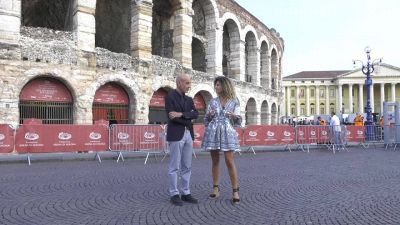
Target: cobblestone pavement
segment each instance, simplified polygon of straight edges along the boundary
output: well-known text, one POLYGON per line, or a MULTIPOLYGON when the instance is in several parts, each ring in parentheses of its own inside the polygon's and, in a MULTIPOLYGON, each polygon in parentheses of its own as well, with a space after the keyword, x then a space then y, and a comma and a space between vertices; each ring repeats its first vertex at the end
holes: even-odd
POLYGON ((400 152, 381 149, 371 149, 351 148, 349 152, 340 152, 334 155, 330 152, 322 150, 312 150, 309 154, 302 152, 261 152, 256 155, 246 154, 236 157, 240 180, 240 191, 242 202, 238 205, 233 205, 230 201, 232 193, 224 161, 221 162, 222 175, 221 196, 216 200, 209 199, 208 195, 212 185, 210 175, 210 160, 208 155, 202 155, 193 161, 192 192, 200 201, 198 205, 189 204, 179 207, 171 205, 166 188, 167 178, 167 160, 162 162, 151 159, 147 165, 143 165, 143 159, 132 159, 117 163, 112 160, 105 160, 101 164, 95 161, 34 162, 31 166, 23 163, 4 163, 0 165, 0 224, 47 224, 51 225, 62 224, 307 224, 400 224, 400 152))

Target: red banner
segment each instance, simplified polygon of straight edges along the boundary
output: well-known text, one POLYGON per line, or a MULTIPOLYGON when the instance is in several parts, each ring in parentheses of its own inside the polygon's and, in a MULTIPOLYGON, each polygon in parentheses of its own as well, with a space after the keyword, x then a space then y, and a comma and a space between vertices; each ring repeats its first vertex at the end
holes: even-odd
POLYGON ((109 83, 102 86, 96 91, 94 99, 94 103, 116 104, 129 104, 129 99, 128 95, 125 91, 120 85, 113 83, 109 83))
POLYGON ((274 125, 270 126, 258 125, 249 125, 244 130, 244 144, 247 146, 263 146, 274 145, 291 144, 295 144, 295 128, 290 126, 282 126, 274 125))
POLYGON ((0 153, 11 153, 14 149, 14 130, 7 124, 0 124, 0 153))
POLYGON ((122 151, 132 151, 155 150, 162 150, 165 145, 165 131, 163 126, 157 125, 127 125, 114 125, 110 131, 110 144, 111 150, 122 151))
POLYGON ((330 141, 330 137, 329 126, 317 125, 307 125, 305 126, 297 126, 296 128, 297 130, 296 135, 297 143, 300 144, 318 144, 327 143, 330 141))
POLYGON ((346 126, 347 133, 346 134, 346 140, 350 142, 364 142, 365 140, 365 129, 367 129, 363 126, 346 126))
POLYGON ((158 89, 155 93, 154 91, 152 98, 151 98, 149 106, 152 107, 165 107, 165 98, 168 94, 168 92, 166 90, 162 89, 158 89))
POLYGON ((69 91, 64 84, 57 80, 52 78, 38 78, 31 81, 25 86, 21 92, 20 96, 20 100, 33 101, 44 101, 65 102, 72 102, 72 97, 69 91))
POLYGON ((108 149, 108 127, 99 125, 22 125, 16 130, 15 144, 15 148, 18 153, 39 153, 62 152, 87 151, 104 151, 108 149))
POLYGON ((193 148, 201 148, 201 146, 203 139, 205 130, 205 126, 202 124, 197 124, 199 125, 194 125, 194 135, 195 139, 193 143, 193 148))
POLYGON ((197 93, 194 97, 193 99, 195 107, 198 110, 203 110, 207 107, 206 106, 203 96, 199 93, 197 93))

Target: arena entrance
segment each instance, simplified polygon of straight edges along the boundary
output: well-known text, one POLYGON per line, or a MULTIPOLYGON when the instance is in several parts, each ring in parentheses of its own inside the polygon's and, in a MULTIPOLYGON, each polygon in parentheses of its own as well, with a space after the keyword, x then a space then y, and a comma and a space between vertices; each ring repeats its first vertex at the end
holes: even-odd
POLYGON ((115 83, 107 83, 99 88, 96 92, 95 95, 92 108, 93 119, 93 123, 99 120, 104 120, 109 121, 109 124, 125 124, 129 123, 129 97, 124 88, 119 85, 115 83))
POLYGON ((63 83, 53 78, 43 77, 41 78, 37 78, 29 82, 21 91, 19 99, 19 110, 20 114, 19 119, 20 124, 23 124, 25 120, 34 119, 38 119, 44 124, 73 124, 73 102, 71 93, 63 83))

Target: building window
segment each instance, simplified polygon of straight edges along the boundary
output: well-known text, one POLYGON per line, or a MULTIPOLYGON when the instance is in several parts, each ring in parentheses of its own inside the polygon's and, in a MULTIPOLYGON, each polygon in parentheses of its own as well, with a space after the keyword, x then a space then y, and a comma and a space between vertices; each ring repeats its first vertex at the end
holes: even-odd
POLYGON ((311 97, 315 97, 315 90, 313 89, 310 90, 310 95, 311 97))
POLYGON ((295 97, 295 90, 292 89, 291 92, 291 97, 295 97))
POLYGON ((305 115, 305 109, 303 108, 301 108, 300 112, 301 110, 300 114, 301 112, 301 115, 305 115))
POLYGON ((335 89, 330 89, 330 97, 335 97, 335 89))
POLYGON ((320 110, 321 115, 322 114, 325 114, 325 108, 322 107, 320 110))
POLYGON ((311 107, 310 111, 311 115, 314 115, 315 114, 315 110, 314 107, 311 107))
POLYGON ((295 108, 293 106, 291 109, 291 114, 294 115, 295 115, 295 108))
POLYGON ((299 96, 300 98, 304 98, 304 89, 301 89, 300 92, 299 96))
POLYGON ((324 83, 323 79, 321 82, 322 83, 324 83))
POLYGON ((335 111, 334 108, 331 108, 330 111, 331 113, 335 111))
POLYGON ((325 97, 325 93, 323 92, 326 92, 322 89, 320 89, 320 97, 323 98, 325 97))

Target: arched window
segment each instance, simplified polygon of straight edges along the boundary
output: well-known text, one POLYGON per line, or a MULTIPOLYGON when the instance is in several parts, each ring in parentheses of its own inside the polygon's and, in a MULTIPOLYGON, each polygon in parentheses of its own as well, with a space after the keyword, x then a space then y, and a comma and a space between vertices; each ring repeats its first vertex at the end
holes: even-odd
POLYGON ((166 97, 168 93, 167 89, 161 88, 154 92, 149 105, 149 123, 152 124, 165 124, 168 122, 168 118, 165 109, 165 97, 166 97))
POLYGON ((19 99, 19 106, 20 116, 19 120, 21 124, 27 119, 40 119, 43 124, 73 124, 73 100, 70 92, 63 83, 53 78, 43 77, 41 78, 37 78, 29 82, 21 91, 19 99))
POLYGON ((129 123, 129 97, 125 90, 119 85, 115 83, 109 83, 100 87, 96 92, 93 103, 92 110, 93 118, 93 122, 100 120, 104 120, 109 121, 109 124, 125 124, 129 123))

